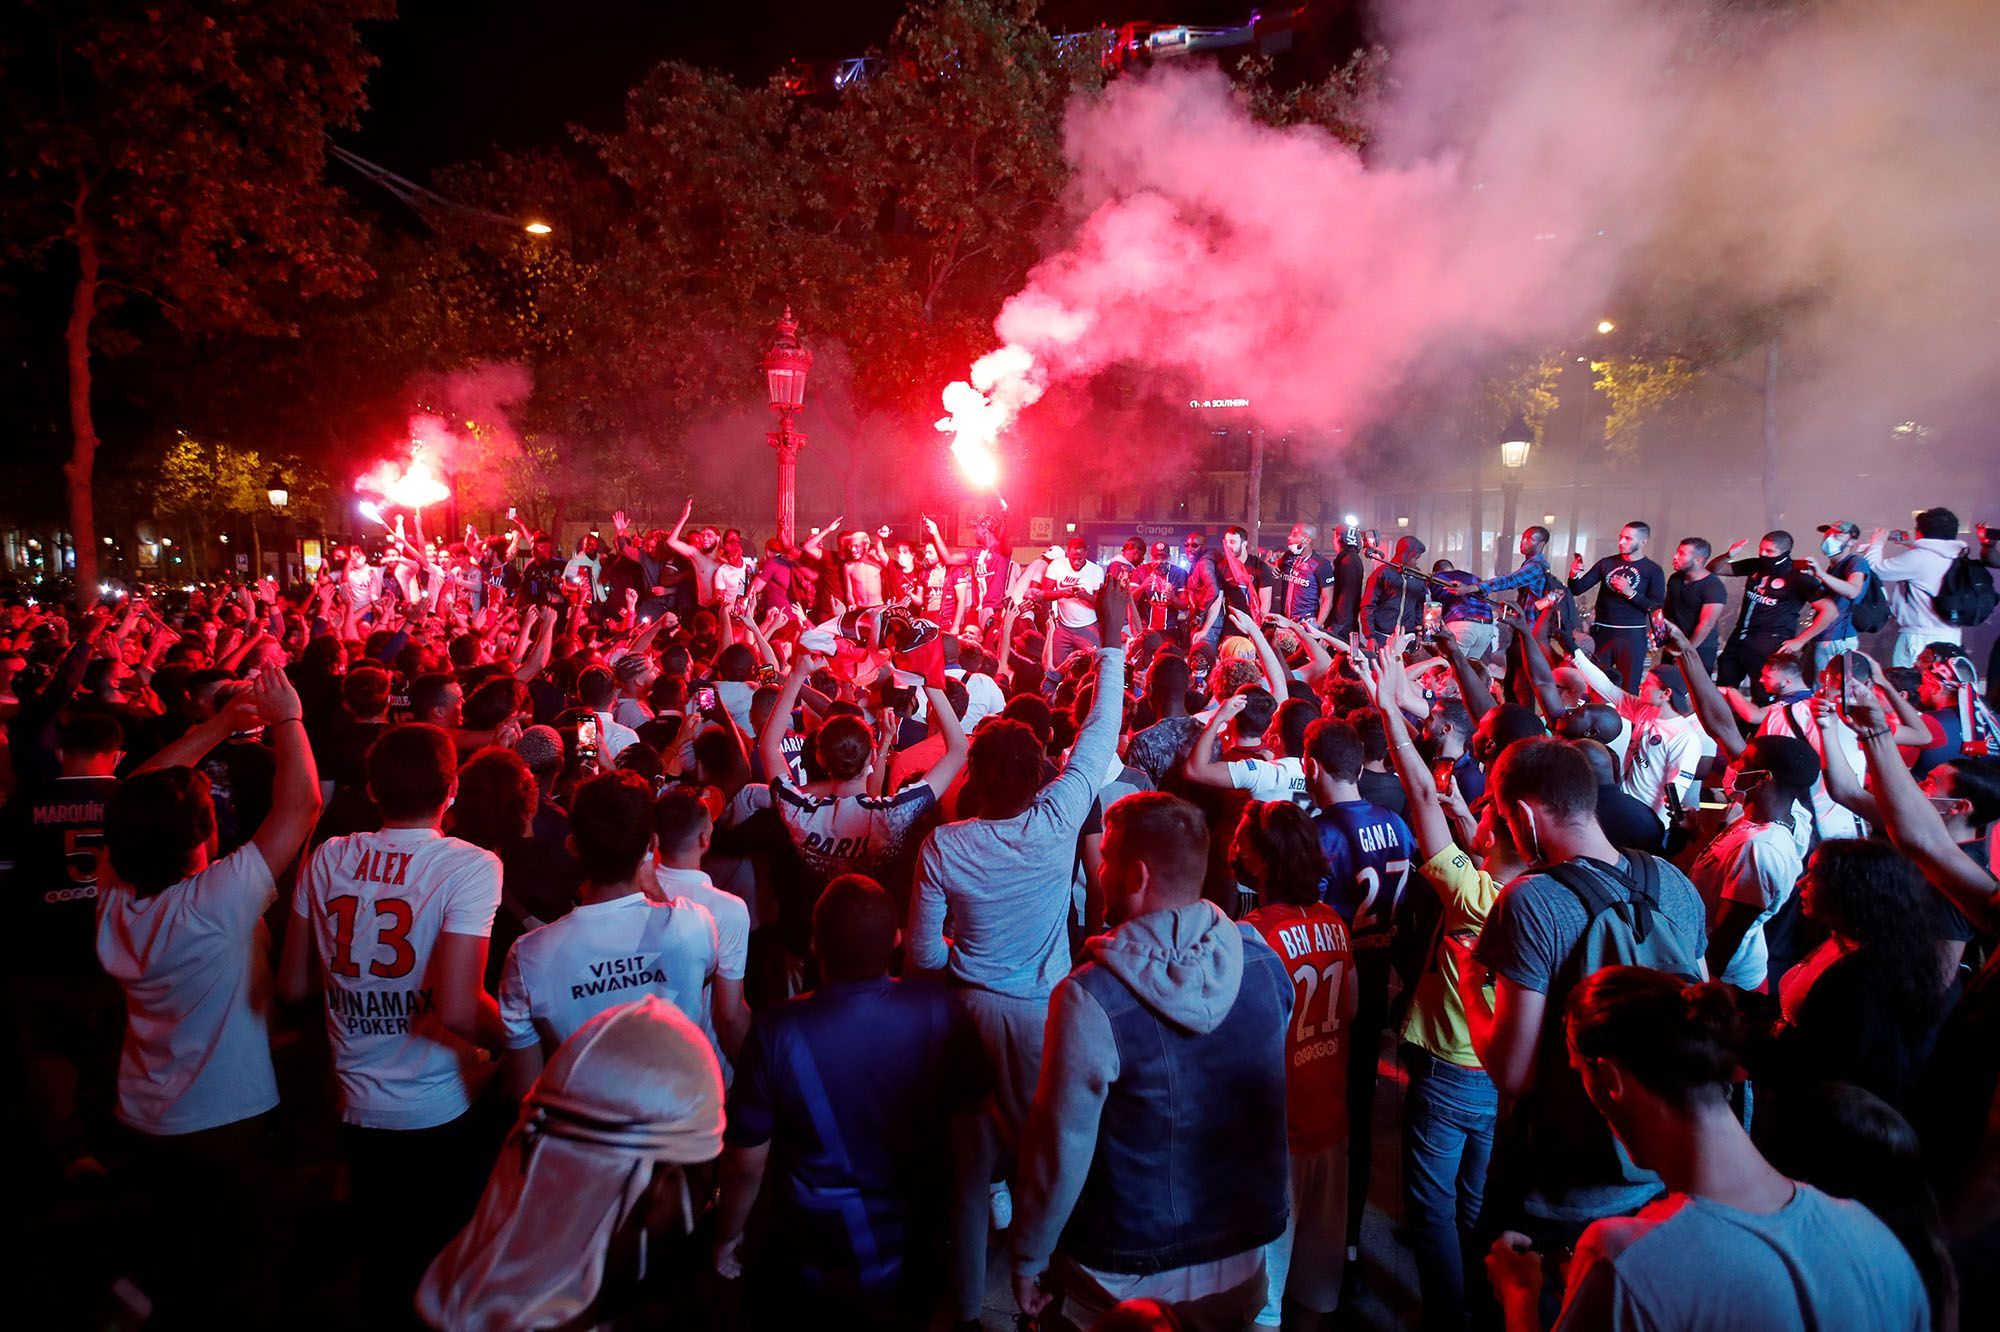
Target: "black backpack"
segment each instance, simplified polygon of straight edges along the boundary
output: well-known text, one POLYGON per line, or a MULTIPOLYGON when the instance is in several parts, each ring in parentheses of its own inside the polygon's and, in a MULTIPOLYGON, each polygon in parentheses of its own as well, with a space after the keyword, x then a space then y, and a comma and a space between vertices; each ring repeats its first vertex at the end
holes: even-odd
POLYGON ((1889 620, 1889 607, 1879 579, 1873 572, 1864 570, 1865 584, 1863 592, 1855 599, 1850 614, 1851 625, 1857 633, 1873 633, 1883 628, 1889 620))
POLYGON ((1934 612, 1943 622, 1954 627, 1969 628, 1978 626, 1991 616, 2000 600, 2000 592, 1996 592, 1991 576, 1983 566, 1962 552, 1951 563, 1933 600, 1934 612))

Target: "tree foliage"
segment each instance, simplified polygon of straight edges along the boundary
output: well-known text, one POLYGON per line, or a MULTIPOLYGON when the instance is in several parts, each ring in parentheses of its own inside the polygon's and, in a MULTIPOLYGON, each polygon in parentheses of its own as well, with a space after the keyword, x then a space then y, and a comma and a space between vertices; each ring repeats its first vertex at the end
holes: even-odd
POLYGON ((366 272, 358 259, 364 229, 324 178, 325 132, 355 122, 372 59, 361 46, 358 23, 392 15, 391 0, 153 0, 143 4, 79 4, 66 0, 22 0, 0 16, 0 144, 9 164, 3 235, 9 260, 74 264, 76 280, 65 337, 73 444, 67 475, 80 588, 96 584, 92 484, 98 439, 91 401, 92 356, 96 351, 128 349, 150 330, 137 320, 157 312, 184 332, 237 328, 265 334, 292 331, 273 309, 293 297, 350 293, 366 272), (136 303, 138 318, 104 318, 136 303))

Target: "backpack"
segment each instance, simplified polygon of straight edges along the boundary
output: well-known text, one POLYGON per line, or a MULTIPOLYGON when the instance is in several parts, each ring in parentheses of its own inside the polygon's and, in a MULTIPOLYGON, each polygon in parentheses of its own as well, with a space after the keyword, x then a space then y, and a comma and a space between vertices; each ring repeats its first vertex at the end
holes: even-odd
POLYGON ((1850 612, 1850 622, 1856 633, 1873 633, 1883 628, 1888 622, 1889 612, 1888 602, 1879 579, 1872 571, 1864 570, 1865 584, 1863 592, 1855 599, 1850 612))
MULTIPOLYGON (((1558 993, 1565 997, 1585 978, 1607 965, 1645 966, 1693 984, 1700 979, 1700 954, 1659 907, 1659 863, 1652 855, 1628 851, 1632 875, 1598 862, 1570 862, 1549 867, 1543 873, 1577 897, 1589 919, 1584 931, 1557 975, 1549 998, 1554 1005, 1558 993)), ((1657 1181, 1656 1175, 1634 1164, 1589 1102, 1577 1075, 1569 1071, 1559 1011, 1551 1027, 1545 1027, 1536 1084, 1529 1096, 1535 1103, 1528 1156, 1538 1186, 1556 1192, 1575 1184, 1605 1184, 1620 1179, 1631 1185, 1657 1181)))
POLYGON ((1992 615, 2000 598, 1986 569, 1961 551, 1948 568, 1933 601, 1934 613, 1946 624, 1960 628, 1977 627, 1992 615))

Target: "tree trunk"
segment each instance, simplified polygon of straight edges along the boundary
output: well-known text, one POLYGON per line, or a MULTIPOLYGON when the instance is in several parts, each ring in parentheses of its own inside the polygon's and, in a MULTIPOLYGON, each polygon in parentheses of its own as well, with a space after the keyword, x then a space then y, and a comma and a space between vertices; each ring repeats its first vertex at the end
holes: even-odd
POLYGON ((91 381, 90 345, 100 277, 100 258, 93 232, 83 223, 82 197, 78 198, 76 235, 79 270, 65 336, 73 446, 71 458, 64 467, 70 511, 71 535, 76 558, 75 595, 79 608, 86 609, 97 600, 99 544, 95 533, 92 486, 95 454, 98 444, 90 401, 91 381))

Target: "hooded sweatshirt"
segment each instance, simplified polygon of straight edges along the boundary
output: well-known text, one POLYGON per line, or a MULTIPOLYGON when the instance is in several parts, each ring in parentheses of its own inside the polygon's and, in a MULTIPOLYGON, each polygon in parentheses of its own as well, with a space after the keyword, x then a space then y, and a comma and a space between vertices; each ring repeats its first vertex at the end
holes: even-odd
MULTIPOLYGON (((1254 930, 1231 921, 1212 902, 1202 901, 1137 917, 1088 942, 1085 957, 1128 989, 1141 1005, 1168 1025, 1196 1035, 1211 1035, 1228 1020, 1245 985, 1246 969, 1271 1000, 1272 1030, 1253 1033, 1271 1043, 1270 1075, 1277 1090, 1278 1123, 1272 1133, 1260 1136, 1257 1124, 1242 1124, 1244 1151, 1254 1151, 1261 1136, 1283 1157, 1283 1041, 1293 996, 1281 963, 1254 930)), ((1089 1177, 1108 1096, 1124 1074, 1110 1017, 1081 980, 1081 968, 1055 987, 1039 1088, 1023 1142, 1018 1204, 1012 1231, 1016 1271, 1035 1275, 1043 1271, 1089 1177)), ((1281 1165, 1276 1203, 1281 1225, 1284 1207, 1281 1165)), ((1228 1088, 1207 1087, 1202 1095, 1228 1095, 1228 1088)))
POLYGON ((1887 543, 1879 533, 1858 549, 1860 554, 1879 579, 1900 633, 1927 635, 1939 641, 1962 642, 1961 628, 1945 623, 1936 612, 1934 600, 1951 565, 1965 550, 1964 543, 1956 539, 1920 538, 1893 554, 1887 552, 1887 543))
MULTIPOLYGON (((1365 599, 1367 605, 1366 626, 1377 634, 1389 634, 1400 628, 1412 631, 1422 623, 1427 596, 1427 586, 1420 573, 1405 574, 1397 568, 1383 565, 1373 573, 1365 599)), ((1414 535, 1398 538, 1391 563, 1413 570, 1427 548, 1414 535)))

